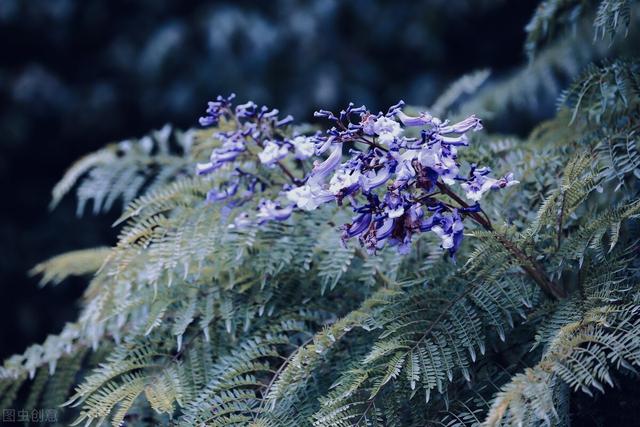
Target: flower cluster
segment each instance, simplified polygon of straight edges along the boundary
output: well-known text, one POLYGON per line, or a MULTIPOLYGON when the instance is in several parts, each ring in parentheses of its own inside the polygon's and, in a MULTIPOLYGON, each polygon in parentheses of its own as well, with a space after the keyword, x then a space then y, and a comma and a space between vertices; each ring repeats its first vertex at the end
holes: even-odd
POLYGON ((283 166, 280 161, 291 153, 298 159, 308 158, 314 154, 314 145, 308 137, 300 136, 290 139, 286 137, 283 129, 293 121, 292 116, 278 117, 279 111, 265 106, 259 107, 251 101, 234 107, 233 102, 236 95, 232 94, 228 97, 218 96, 215 101, 209 102, 206 115, 198 120, 203 127, 219 126, 212 136, 221 144, 213 149, 208 162, 198 164, 195 169, 199 175, 207 175, 221 168, 228 168, 232 170, 230 181, 220 188, 212 189, 207 196, 208 202, 229 201, 231 207, 241 204, 243 200, 249 199, 258 190, 264 190, 267 184, 256 175, 243 169, 243 162, 255 160, 267 167, 283 166), (245 190, 239 194, 238 191, 242 186, 245 190), (238 200, 231 200, 236 195, 238 200))
MULTIPOLYGON (((233 119, 237 122, 234 131, 222 134, 223 145, 212 153, 211 162, 199 167, 199 173, 205 173, 235 159, 234 154, 245 151, 248 136, 261 150, 257 155, 259 162, 268 167, 279 164, 290 178, 293 185, 285 185, 280 193, 282 201, 262 200, 258 206, 254 221, 260 224, 273 220, 287 219, 295 208, 309 212, 330 201, 349 206, 355 214, 351 222, 342 226, 343 240, 355 238, 372 253, 386 245, 396 246, 400 252, 408 252, 414 234, 430 231, 440 238, 442 247, 454 255, 462 240, 465 216, 487 227, 487 222, 478 202, 488 190, 508 187, 517 183, 511 173, 499 179, 490 177, 490 168, 471 165, 468 177, 461 176, 457 150, 469 144, 468 132, 482 130, 482 122, 474 115, 454 124, 438 119, 425 112, 411 117, 402 111, 404 103, 400 102, 384 113, 373 114, 364 107, 355 107, 351 104, 337 115, 321 109, 315 115, 329 120, 333 126, 325 132, 311 136, 275 137, 272 131, 291 121, 277 119, 277 110, 259 109, 252 102, 236 107, 233 119), (290 154, 301 160, 326 154, 324 161, 315 160, 311 170, 304 179, 298 180, 279 162, 290 154), (469 204, 451 190, 450 186, 459 183, 469 204)), ((207 117, 200 119, 203 125, 215 124, 223 116, 230 120, 230 98, 219 98, 210 104, 207 117)), ((244 213, 236 217, 235 225, 239 227, 251 222, 250 216, 244 213)), ((221 197, 229 196, 228 188, 221 197)))

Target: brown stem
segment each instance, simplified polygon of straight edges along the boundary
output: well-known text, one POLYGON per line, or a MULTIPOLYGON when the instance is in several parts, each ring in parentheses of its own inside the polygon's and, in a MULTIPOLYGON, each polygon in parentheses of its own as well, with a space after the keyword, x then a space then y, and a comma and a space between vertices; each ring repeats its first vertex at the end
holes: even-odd
MULTIPOLYGON (((476 213, 469 213, 470 217, 488 231, 492 231, 498 240, 502 245, 506 249, 520 261, 521 268, 540 286, 542 290, 558 299, 565 298, 567 295, 565 290, 560 286, 549 279, 541 264, 526 254, 505 236, 496 232, 493 228, 488 217, 483 211, 484 217, 476 213)), ((469 208, 469 205, 455 193, 449 189, 447 185, 443 183, 436 183, 439 189, 458 203, 464 208, 469 208)))
MULTIPOLYGON (((302 181, 295 177, 291 171, 280 161, 275 162, 285 174, 292 182, 292 183, 297 185, 301 184, 302 181)), ((252 137, 257 146, 261 148, 264 148, 264 144, 259 140, 255 138, 252 137)), ((250 154, 252 154, 257 157, 257 154, 253 153, 250 154)))
MULTIPOLYGON (((467 203, 451 190, 446 184, 438 182, 437 185, 442 193, 447 195, 457 202, 461 207, 466 208, 470 207, 467 203)), ((492 225, 488 217, 483 217, 477 212, 472 212, 468 214, 479 224, 488 231, 493 231, 492 225)))
POLYGON ((278 161, 277 164, 280 168, 294 184, 299 184, 302 182, 294 176, 285 165, 278 161))
POLYGON ((363 137, 360 139, 372 147, 380 149, 382 151, 387 152, 390 151, 386 148, 382 146, 381 146, 373 141, 368 139, 364 137, 363 137))
POLYGON ((548 278, 541 264, 530 257, 502 234, 495 233, 497 240, 511 253, 518 259, 523 270, 546 292, 559 299, 565 298, 567 296, 566 292, 562 287, 550 280, 548 278))

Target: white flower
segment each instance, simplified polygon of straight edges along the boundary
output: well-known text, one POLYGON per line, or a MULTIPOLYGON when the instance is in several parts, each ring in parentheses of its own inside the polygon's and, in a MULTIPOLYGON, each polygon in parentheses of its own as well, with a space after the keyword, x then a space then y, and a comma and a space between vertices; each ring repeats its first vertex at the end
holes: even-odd
POLYGON ((388 207, 385 210, 389 218, 397 218, 403 215, 405 210, 402 204, 399 204, 396 208, 392 209, 388 207))
POLYGON ((432 146, 428 146, 423 148, 419 153, 417 158, 422 166, 429 167, 435 170, 436 166, 440 165, 441 162, 438 147, 435 146, 439 144, 433 144, 432 146))
POLYGON ((258 154, 258 156, 261 162, 266 165, 272 165, 286 156, 288 152, 288 148, 285 146, 280 146, 274 142, 268 141, 265 145, 263 151, 258 154))
POLYGON ((484 194, 490 190, 496 181, 495 179, 491 178, 486 178, 480 183, 469 183, 465 182, 460 184, 460 185, 466 193, 465 194, 466 198, 473 201, 479 201, 484 195, 484 194))
POLYGON ((455 234, 458 233, 464 229, 463 223, 459 220, 453 222, 450 229, 446 231, 441 225, 436 225, 431 228, 431 231, 435 233, 441 240, 441 245, 443 249, 449 249, 453 247, 455 243, 454 240, 455 234))
POLYGON ((459 169, 457 164, 453 158, 449 157, 442 157, 442 170, 440 171, 441 175, 440 175, 444 183, 448 185, 452 185, 456 182, 455 179, 458 175, 459 169))
POLYGON ((416 150, 408 150, 401 155, 397 156, 392 154, 397 161, 398 165, 396 169, 396 180, 394 185, 399 186, 407 182, 411 179, 416 176, 416 172, 412 164, 413 160, 418 157, 416 150))
POLYGON ((433 227, 432 226, 431 231, 434 232, 441 240, 441 245, 443 249, 448 249, 453 247, 453 235, 451 234, 447 234, 441 226, 437 225, 433 227))
POLYGON ((335 197, 330 191, 323 189, 318 185, 314 185, 304 184, 306 185, 289 190, 286 194, 287 199, 295 203, 298 208, 308 211, 314 210, 319 206, 334 199, 335 197))
POLYGON ((455 147, 448 147, 449 152, 445 154, 440 143, 435 143, 430 146, 425 147, 418 153, 418 161, 424 166, 436 171, 438 174, 446 184, 451 185, 455 182, 455 178, 458 174, 459 170, 458 166, 455 160, 455 156, 456 152, 455 147))
POLYGON ((379 142, 382 144, 390 144, 395 138, 400 136, 402 132, 402 128, 398 122, 392 119, 383 116, 377 119, 373 125, 373 130, 379 137, 379 142))
POLYGON ((258 220, 258 224, 262 224, 268 221, 276 220, 281 221, 286 219, 290 217, 294 206, 290 206, 282 208, 278 204, 271 200, 262 200, 259 206, 258 212, 256 216, 258 220))
POLYGON ((361 175, 360 171, 355 170, 348 174, 345 170, 341 169, 335 172, 335 173, 329 182, 329 191, 336 195, 343 189, 348 188, 358 183, 361 175))
POLYGON ((311 138, 303 136, 297 136, 291 141, 295 149, 295 157, 302 160, 310 157, 315 154, 315 145, 311 138))
POLYGON ((203 175, 208 173, 215 169, 215 165, 211 162, 207 162, 209 163, 200 163, 196 164, 196 173, 199 175, 203 175))
POLYGON ((459 185, 466 191, 465 195, 468 199, 476 202, 480 200, 484 195, 486 193, 492 189, 497 189, 506 188, 519 183, 519 181, 513 180, 513 174, 511 173, 499 179, 492 178, 482 174, 475 174, 474 172, 472 179, 462 183, 459 185))

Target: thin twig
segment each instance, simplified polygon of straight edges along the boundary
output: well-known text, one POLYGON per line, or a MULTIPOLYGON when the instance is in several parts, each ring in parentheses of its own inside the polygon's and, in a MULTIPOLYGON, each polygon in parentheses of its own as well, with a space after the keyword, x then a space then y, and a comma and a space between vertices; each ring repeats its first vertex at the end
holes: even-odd
MULTIPOLYGON (((438 181, 437 185, 441 192, 447 195, 457 202, 461 207, 466 209, 470 208, 469 204, 467 203, 450 189, 446 184, 439 182, 438 181)), ((480 215, 476 212, 470 212, 469 215, 471 217, 479 224, 488 231, 494 231, 493 227, 488 217, 484 217, 480 215)))

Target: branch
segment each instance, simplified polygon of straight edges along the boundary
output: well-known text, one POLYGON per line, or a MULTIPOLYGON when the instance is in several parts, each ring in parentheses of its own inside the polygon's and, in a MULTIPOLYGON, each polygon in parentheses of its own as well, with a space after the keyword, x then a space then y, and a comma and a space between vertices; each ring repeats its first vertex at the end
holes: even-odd
MULTIPOLYGON (((526 254, 505 236, 495 231, 488 217, 484 217, 476 213, 470 213, 469 216, 486 230, 493 232, 497 239, 502 245, 506 249, 520 261, 521 267, 541 288, 542 290, 558 299, 564 298, 568 295, 563 288, 549 279, 542 265, 526 254)), ((470 206, 456 194, 444 183, 436 183, 439 189, 458 203, 464 208, 469 208, 470 206)))

